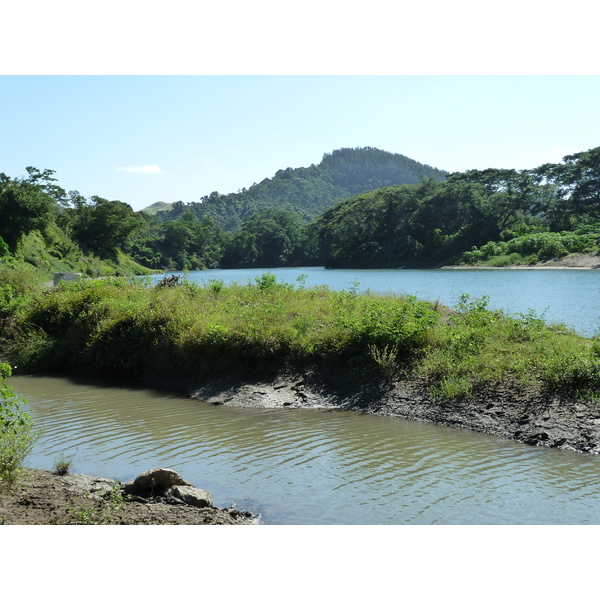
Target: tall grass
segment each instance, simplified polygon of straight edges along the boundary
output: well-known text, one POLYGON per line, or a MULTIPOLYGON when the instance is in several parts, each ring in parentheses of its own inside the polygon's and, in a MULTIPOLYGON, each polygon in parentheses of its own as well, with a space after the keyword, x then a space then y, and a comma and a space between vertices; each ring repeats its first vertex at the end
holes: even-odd
POLYGON ((514 317, 488 310, 486 297, 474 301, 464 295, 453 312, 413 297, 379 296, 368 293, 334 291, 324 286, 315 288, 280 283, 269 272, 247 285, 227 285, 218 280, 202 285, 173 280, 153 288, 140 281, 109 280, 63 284, 50 292, 31 292, 27 302, 16 305, 4 334, 6 351, 21 370, 54 372, 89 369, 127 375, 161 374, 194 377, 225 374, 254 375, 271 373, 281 369, 345 372, 351 377, 386 380, 411 377, 420 379, 429 387, 431 394, 446 400, 472 396, 483 386, 504 381, 542 388, 572 397, 591 398, 600 397, 600 356, 598 342, 582 338, 562 327, 550 327, 534 312, 514 317))

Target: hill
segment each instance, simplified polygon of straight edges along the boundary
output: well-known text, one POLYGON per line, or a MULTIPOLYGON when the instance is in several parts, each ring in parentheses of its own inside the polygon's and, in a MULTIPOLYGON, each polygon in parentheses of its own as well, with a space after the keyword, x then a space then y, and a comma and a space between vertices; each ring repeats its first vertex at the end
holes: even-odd
POLYGON ((164 201, 158 201, 147 207, 143 209, 139 212, 143 212, 154 215, 158 212, 166 210, 170 210, 172 206, 172 203, 162 202, 164 201))
POLYGON ((394 185, 417 183, 422 177, 444 180, 448 173, 420 163, 405 156, 369 147, 359 148, 344 148, 325 154, 320 164, 307 167, 280 169, 275 175, 238 192, 227 194, 214 193, 201 198, 200 202, 183 203, 178 201, 171 206, 171 210, 161 209, 157 216, 162 221, 179 219, 185 212, 192 212, 200 220, 207 216, 211 217, 216 225, 227 231, 235 231, 254 214, 273 208, 291 211, 307 224, 341 200, 363 192, 394 185))

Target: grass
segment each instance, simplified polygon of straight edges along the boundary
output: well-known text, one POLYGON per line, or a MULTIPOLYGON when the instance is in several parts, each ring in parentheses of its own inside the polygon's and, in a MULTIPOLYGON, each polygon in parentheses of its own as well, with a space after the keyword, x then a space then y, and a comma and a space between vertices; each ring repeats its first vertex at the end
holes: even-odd
POLYGON ((57 475, 63 476, 70 473, 73 461, 73 456, 64 457, 64 453, 61 452, 61 454, 55 458, 53 463, 54 471, 57 475))
POLYGON ((163 285, 148 287, 144 281, 108 280, 62 284, 50 292, 30 291, 13 304, 3 332, 5 350, 23 372, 67 372, 79 369, 94 369, 113 374, 132 376, 149 374, 196 378, 221 374, 260 375, 287 369, 300 372, 309 368, 318 373, 343 370, 349 377, 385 381, 404 378, 418 378, 426 383, 432 395, 446 401, 472 396, 483 386, 505 381, 533 386, 573 398, 590 399, 600 398, 600 342, 578 336, 561 326, 550 326, 533 312, 513 317, 487 309, 487 298, 473 300, 464 295, 454 311, 414 298, 335 291, 326 287, 308 288, 280 283, 268 272, 249 285, 227 285, 218 280, 202 285, 172 279, 163 285))

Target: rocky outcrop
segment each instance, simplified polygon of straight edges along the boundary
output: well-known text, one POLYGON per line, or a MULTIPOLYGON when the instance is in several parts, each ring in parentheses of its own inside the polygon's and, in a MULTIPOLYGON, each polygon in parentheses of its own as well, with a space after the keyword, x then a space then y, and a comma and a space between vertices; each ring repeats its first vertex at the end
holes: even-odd
POLYGON ((156 468, 147 471, 139 475, 133 482, 127 483, 122 486, 123 492, 134 500, 143 501, 150 499, 176 504, 186 504, 202 508, 207 507, 212 507, 212 494, 207 491, 197 488, 184 480, 174 471, 170 469, 156 468))
POLYGON ((185 481, 174 471, 170 469, 156 468, 147 471, 136 477, 134 481, 125 485, 124 491, 129 494, 149 496, 158 495, 162 495, 165 490, 170 487, 179 485, 184 486, 192 485, 185 481))
POLYGON ((210 492, 191 486, 176 485, 166 488, 163 494, 163 497, 170 500, 203 508, 212 506, 212 495, 210 492))

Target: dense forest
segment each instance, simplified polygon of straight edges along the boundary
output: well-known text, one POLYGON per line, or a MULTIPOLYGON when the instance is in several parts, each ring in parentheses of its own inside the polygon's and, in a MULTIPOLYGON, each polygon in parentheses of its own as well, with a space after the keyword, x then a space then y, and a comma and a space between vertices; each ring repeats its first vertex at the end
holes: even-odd
POLYGON ((392 187, 361 194, 341 202, 327 211, 310 226, 320 254, 318 262, 331 267, 433 267, 451 264, 478 264, 484 262, 492 266, 543 261, 576 252, 597 252, 600 245, 600 148, 565 157, 562 164, 546 164, 532 170, 491 169, 450 174, 444 182, 423 179, 418 184, 392 187))
POLYGON ((532 170, 492 169, 449 174, 418 163, 403 156, 371 148, 337 150, 324 156, 320 165, 278 171, 275 176, 234 194, 222 195, 215 192, 195 203, 175 202, 159 212, 134 212, 128 204, 93 196, 87 199, 75 191, 67 192, 56 183, 53 171, 27 167, 27 177, 13 178, 0 173, 0 260, 21 260, 48 274, 54 271, 77 271, 93 276, 120 274, 141 274, 153 270, 324 265, 330 267, 380 268, 436 267, 451 264, 486 264, 492 266, 540 261, 576 252, 597 252, 600 248, 600 147, 565 157, 561 163, 542 165, 532 170))
POLYGON ((201 198, 199 202, 176 202, 165 207, 157 214, 160 221, 179 219, 183 214, 192 212, 200 221, 208 215, 224 231, 236 231, 253 215, 274 208, 286 210, 297 215, 302 223, 309 223, 340 200, 362 192, 392 185, 416 183, 423 177, 443 180, 448 173, 417 162, 400 154, 392 154, 372 147, 352 149, 345 148, 326 153, 319 164, 308 167, 281 169, 273 176, 235 193, 223 194, 215 192, 201 198))

